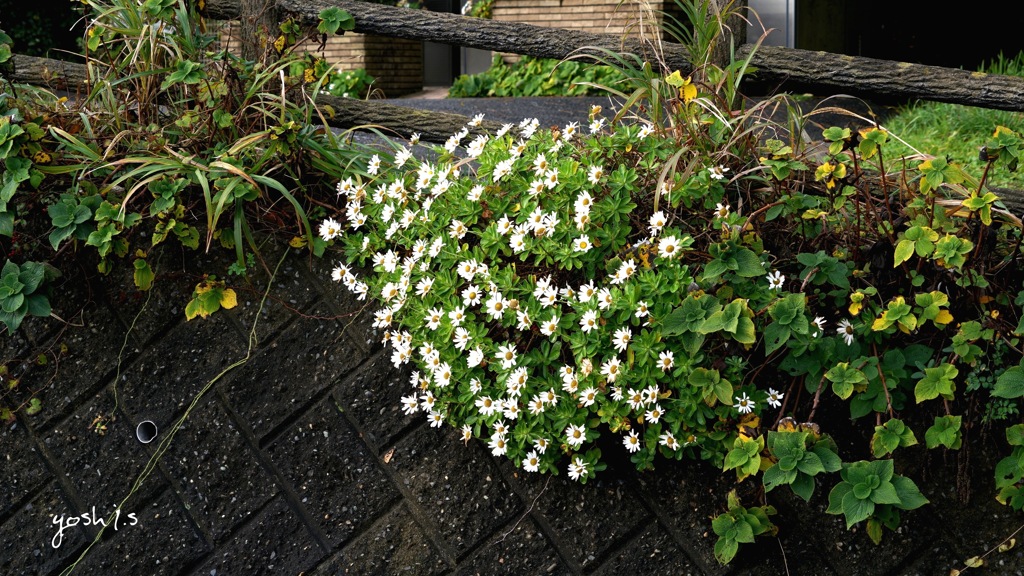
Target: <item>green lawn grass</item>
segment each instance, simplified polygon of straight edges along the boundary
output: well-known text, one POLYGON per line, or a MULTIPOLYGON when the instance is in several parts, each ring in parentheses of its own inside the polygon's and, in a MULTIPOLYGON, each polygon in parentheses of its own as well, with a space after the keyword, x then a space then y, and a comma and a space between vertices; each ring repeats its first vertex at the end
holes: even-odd
MULTIPOLYGON (((961 164, 973 176, 980 177, 985 165, 979 158, 979 150, 992 135, 997 126, 1003 126, 1024 134, 1024 114, 1013 112, 934 102, 918 102, 900 108, 896 113, 883 123, 886 128, 918 151, 938 156, 946 156, 961 164)), ((1011 172, 1004 166, 997 165, 990 171, 988 183, 995 186, 1024 189, 1024 166, 1016 172, 1011 172)), ((1009 60, 1001 55, 982 68, 985 72, 1010 75, 1024 76, 1024 51, 1009 60)), ((896 140, 888 153, 902 155, 915 152, 896 140)))

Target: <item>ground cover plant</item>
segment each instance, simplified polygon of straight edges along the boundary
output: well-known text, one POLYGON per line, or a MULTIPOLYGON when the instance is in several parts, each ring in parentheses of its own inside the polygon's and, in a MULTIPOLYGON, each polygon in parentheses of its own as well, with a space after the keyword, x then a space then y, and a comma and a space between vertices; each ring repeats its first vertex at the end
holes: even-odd
POLYGON ((695 73, 688 76, 633 55, 601 53, 603 63, 618 68, 624 79, 605 88, 625 105, 612 114, 593 108, 589 125, 540 126, 530 118, 492 134, 469 134, 482 119, 476 118, 425 161, 413 153, 416 143, 373 157, 362 173, 338 181, 344 211, 320 224, 322 239, 344 246, 346 260, 332 276, 377 305, 374 320, 397 366, 413 366, 409 393, 401 400, 407 413, 423 413, 433 426, 452 425, 528 472, 564 473, 584 483, 603 470, 608 450, 625 451, 638 469, 652 469, 660 459, 705 459, 742 482, 762 484, 761 501, 745 504, 731 493, 726 512, 713 521, 718 559, 724 564, 757 535, 774 533, 767 493, 785 486, 806 501, 820 488, 827 492, 828 511, 863 529, 875 543, 899 526, 901 515, 928 502, 915 480, 900 473, 900 458, 915 448, 957 450, 967 431, 1006 430, 1005 457, 994 472, 994 492, 1000 500, 1020 510, 1022 482, 1019 412, 1024 383, 1020 349, 1022 289, 1020 270, 1021 223, 987 187, 989 175, 1016 167, 1021 135, 1007 127, 996 127, 985 142, 985 171, 976 179, 951 158, 888 153, 896 134, 878 126, 826 129, 817 148, 790 136, 801 131, 769 120, 774 109, 796 109, 784 95, 744 108, 738 89, 746 64, 738 60, 719 67, 704 60, 720 29, 713 22, 696 22, 691 42, 695 73), (841 450, 834 437, 861 437, 860 449, 841 450), (842 410, 849 416, 823 424, 815 416, 842 410))
POLYGON ((452 98, 487 97, 581 96, 605 94, 597 85, 608 85, 620 77, 616 69, 606 66, 588 65, 581 62, 523 56, 511 64, 505 62, 501 55, 496 54, 489 69, 478 74, 462 75, 455 79, 447 95, 452 98))
MULTIPOLYGON (((307 32, 289 22, 281 23, 281 60, 253 63, 213 49, 187 6, 167 0, 89 0, 95 19, 86 36, 91 62, 103 74, 79 107, 43 90, 6 86, 0 102, 0 153, 7 167, 0 182, 0 229, 6 260, 0 275, 0 312, 9 332, 30 315, 47 315, 53 265, 77 251, 104 272, 126 265, 140 291, 159 280, 160 266, 148 255, 164 243, 233 251, 234 265, 200 280, 183 310, 194 320, 236 303, 231 284, 261 262, 259 235, 276 232, 313 254, 341 260, 332 276, 372 306, 375 326, 396 363, 412 372, 403 407, 439 426, 452 426, 527 472, 562 474, 586 483, 606 468, 614 450, 645 471, 668 459, 708 461, 739 488, 721 495, 720 514, 711 523, 717 559, 726 564, 757 536, 774 534, 772 492, 787 489, 802 499, 826 498, 829 511, 878 542, 906 513, 927 504, 928 492, 901 464, 922 450, 958 451, 967 435, 994 435, 1005 455, 993 471, 992 495, 1017 510, 1024 508, 1024 424, 1020 424, 1024 287, 1020 272, 1021 222, 986 185, 989 176, 1017 165, 1022 137, 1008 126, 994 129, 985 143, 986 168, 978 179, 944 156, 891 154, 895 134, 881 127, 827 128, 814 146, 798 138, 803 117, 785 94, 750 106, 739 93, 747 62, 710 63, 706 57, 723 37, 711 2, 690 4, 692 75, 668 68, 656 56, 596 52, 603 65, 619 70, 604 89, 621 104, 615 110, 592 109, 588 125, 542 126, 528 119, 485 134, 477 117, 441 147, 397 141, 382 149, 362 149, 323 128, 325 111, 310 103, 329 80, 329 65, 287 50, 307 32), (775 110, 791 111, 788 121, 772 120, 775 110)), ((324 11, 320 33, 334 33, 352 24, 348 14, 324 11)))

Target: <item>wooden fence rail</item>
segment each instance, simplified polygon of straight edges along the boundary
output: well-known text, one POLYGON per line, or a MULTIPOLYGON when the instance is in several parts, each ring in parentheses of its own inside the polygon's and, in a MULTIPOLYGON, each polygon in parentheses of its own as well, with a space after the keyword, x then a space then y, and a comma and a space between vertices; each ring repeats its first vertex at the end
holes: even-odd
MULTIPOLYGON (((970 71, 803 50, 742 44, 736 57, 749 59, 756 72, 745 77, 747 85, 823 95, 839 93, 868 98, 922 99, 1014 111, 1024 111, 1024 77, 982 74, 970 71)), ((316 26, 322 9, 336 5, 355 16, 355 32, 445 43, 454 45, 549 58, 565 58, 590 49, 604 49, 650 55, 652 47, 635 38, 465 17, 454 14, 404 9, 354 0, 276 0, 275 19, 294 18, 303 25, 316 26)), ((339 111, 331 125, 348 128, 376 123, 403 137, 418 131, 427 141, 442 141, 465 124, 465 117, 453 114, 409 114, 406 108, 322 96, 317 99, 339 111)), ((18 55, 12 81, 74 89, 86 80, 84 65, 18 55)), ((689 53, 679 44, 663 43, 661 56, 667 66, 686 75, 692 71, 689 53)), ((213 19, 235 19, 241 17, 241 0, 206 0, 205 17, 213 19)))
MULTIPOLYGON (((980 73, 964 70, 797 49, 742 44, 737 51, 737 59, 750 58, 750 63, 757 71, 746 79, 747 85, 800 93, 807 92, 823 95, 842 93, 869 99, 919 99, 1014 111, 1024 111, 1024 78, 980 73)), ((404 9, 354 0, 277 0, 277 19, 292 17, 302 24, 316 26, 321 10, 335 5, 355 16, 355 32, 444 43, 452 45, 548 58, 565 58, 587 47, 601 48, 644 54, 652 51, 639 40, 611 35, 542 27, 519 23, 470 18, 454 14, 404 9)), ((679 44, 664 43, 664 58, 667 65, 687 76, 692 70, 690 55, 679 44)), ((240 0, 216 0, 207 3, 207 17, 218 19, 234 19, 240 16, 240 0)))

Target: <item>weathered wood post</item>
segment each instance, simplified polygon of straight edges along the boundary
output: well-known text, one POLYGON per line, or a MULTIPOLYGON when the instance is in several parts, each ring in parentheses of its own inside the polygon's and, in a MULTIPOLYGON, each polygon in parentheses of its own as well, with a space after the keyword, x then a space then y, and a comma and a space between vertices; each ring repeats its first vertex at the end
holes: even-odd
POLYGON ((240 31, 241 53, 243 58, 261 62, 266 62, 273 51, 272 43, 278 26, 277 5, 276 0, 240 0, 240 31))

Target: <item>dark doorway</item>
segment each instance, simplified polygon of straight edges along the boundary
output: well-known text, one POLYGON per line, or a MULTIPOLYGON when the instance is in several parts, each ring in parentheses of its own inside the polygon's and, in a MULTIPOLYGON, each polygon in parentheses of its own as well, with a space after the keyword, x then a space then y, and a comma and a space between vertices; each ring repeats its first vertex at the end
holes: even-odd
POLYGON ((875 58, 964 69, 973 71, 1002 54, 1009 59, 1024 49, 1024 41, 1019 34, 1020 18, 1008 16, 1016 13, 1018 3, 1004 0, 987 3, 983 6, 947 5, 886 0, 836 0, 832 2, 809 0, 796 0, 796 24, 795 47, 875 58))
MULTIPOLYGON (((450 86, 460 70, 459 59, 459 50, 446 44, 425 41, 423 53, 424 79, 423 86, 450 86)), ((426 0, 423 4, 426 9, 437 12, 459 13, 461 9, 460 0, 426 0)))

